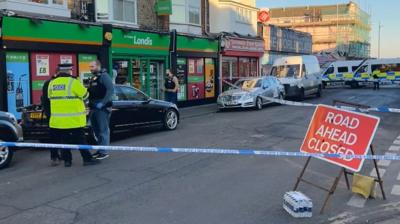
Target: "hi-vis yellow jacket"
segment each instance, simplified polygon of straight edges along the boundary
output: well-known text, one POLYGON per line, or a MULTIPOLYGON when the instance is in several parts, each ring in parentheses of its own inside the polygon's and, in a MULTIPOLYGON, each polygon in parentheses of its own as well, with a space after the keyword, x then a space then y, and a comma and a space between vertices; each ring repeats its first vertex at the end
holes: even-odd
POLYGON ((48 91, 48 96, 50 100, 50 105, 51 115, 49 124, 50 128, 63 129, 69 129, 85 127, 86 125, 86 110, 85 106, 84 101, 88 98, 89 94, 87 90, 80 82, 80 81, 67 74, 60 74, 57 78, 53 79, 49 84, 48 91))

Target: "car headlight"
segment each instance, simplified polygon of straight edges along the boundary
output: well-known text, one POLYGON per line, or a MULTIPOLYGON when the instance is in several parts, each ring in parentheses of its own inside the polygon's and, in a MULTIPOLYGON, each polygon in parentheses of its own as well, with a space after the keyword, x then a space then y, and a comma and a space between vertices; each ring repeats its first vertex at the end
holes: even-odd
POLYGON ((14 124, 18 123, 17 122, 17 120, 14 114, 7 112, 5 113, 12 122, 14 124))

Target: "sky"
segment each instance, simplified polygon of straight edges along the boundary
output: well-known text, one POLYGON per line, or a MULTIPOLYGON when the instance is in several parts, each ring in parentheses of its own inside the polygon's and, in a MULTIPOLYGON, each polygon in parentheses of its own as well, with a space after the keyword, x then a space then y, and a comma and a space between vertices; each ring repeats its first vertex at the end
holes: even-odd
MULTIPOLYGON (((379 21, 382 25, 381 32, 381 58, 400 57, 400 0, 353 0, 357 3, 366 11, 371 13, 372 28, 371 33, 371 57, 378 57, 378 45, 379 21)), ((322 5, 348 3, 350 0, 277 0, 256 0, 257 6, 259 8, 289 7, 293 6, 322 5)))

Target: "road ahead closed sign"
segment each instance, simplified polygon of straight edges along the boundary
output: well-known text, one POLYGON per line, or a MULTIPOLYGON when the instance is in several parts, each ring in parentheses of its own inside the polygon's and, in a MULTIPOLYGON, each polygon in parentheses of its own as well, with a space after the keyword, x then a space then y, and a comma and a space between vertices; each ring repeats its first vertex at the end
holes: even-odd
MULTIPOLYGON (((315 111, 305 138, 301 147, 300 151, 306 153, 321 153, 351 155, 363 155, 367 154, 370 145, 377 129, 380 119, 377 117, 360 113, 348 111, 324 105, 318 105, 315 111)), ((350 170, 357 172, 361 169, 364 159, 336 157, 324 157, 326 158, 317 157, 332 163, 333 163, 350 170)))

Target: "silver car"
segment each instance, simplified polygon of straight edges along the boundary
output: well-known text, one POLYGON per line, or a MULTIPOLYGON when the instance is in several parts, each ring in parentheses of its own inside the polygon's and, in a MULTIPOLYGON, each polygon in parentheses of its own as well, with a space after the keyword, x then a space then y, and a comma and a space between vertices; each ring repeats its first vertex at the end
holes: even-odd
POLYGON ((270 76, 266 76, 264 77, 244 78, 239 80, 228 90, 219 95, 217 102, 218 106, 220 110, 227 108, 243 108, 254 107, 260 111, 264 105, 272 102, 262 97, 271 97, 279 99, 283 99, 285 97, 285 93, 283 85, 279 81, 276 77, 270 76))

